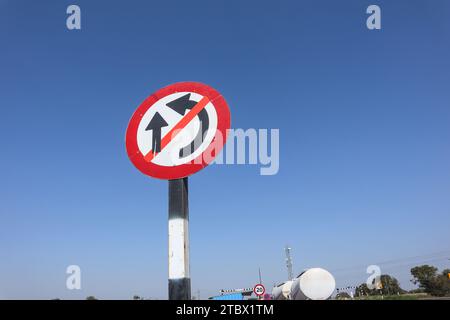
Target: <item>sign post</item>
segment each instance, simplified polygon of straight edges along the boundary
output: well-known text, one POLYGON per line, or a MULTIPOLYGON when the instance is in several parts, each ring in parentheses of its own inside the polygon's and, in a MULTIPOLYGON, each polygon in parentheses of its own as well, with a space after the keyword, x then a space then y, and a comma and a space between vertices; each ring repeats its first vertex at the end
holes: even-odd
POLYGON ((191 300, 191 292, 189 262, 189 238, 188 181, 187 177, 207 166, 220 152, 224 145, 230 128, 230 114, 227 103, 218 91, 202 83, 190 82, 182 82, 170 85, 157 91, 144 100, 134 113, 129 123, 126 134, 126 147, 128 156, 137 169, 146 175, 160 179, 169 180, 168 262, 169 268, 169 281, 168 288, 170 300, 191 300))
POLYGON ((169 180, 169 220, 168 227, 169 259, 168 263, 169 267, 169 300, 191 300, 191 290, 189 264, 189 230, 188 226, 189 220, 188 197, 188 178, 169 180))

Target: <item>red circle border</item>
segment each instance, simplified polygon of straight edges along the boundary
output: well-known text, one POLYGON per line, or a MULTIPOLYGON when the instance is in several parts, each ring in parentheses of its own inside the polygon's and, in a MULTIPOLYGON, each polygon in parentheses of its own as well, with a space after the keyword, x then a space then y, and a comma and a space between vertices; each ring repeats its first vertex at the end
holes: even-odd
POLYGON ((155 178, 169 180, 183 178, 191 175, 206 167, 209 163, 205 162, 203 154, 207 152, 211 155, 211 161, 219 154, 226 142, 231 123, 230 111, 226 102, 220 93, 211 87, 205 84, 197 82, 179 82, 165 87, 157 91, 145 99, 139 106, 133 114, 129 122, 126 133, 126 149, 129 158, 136 168, 144 174, 155 178), (144 155, 140 152, 137 142, 137 130, 140 122, 144 114, 159 100, 171 94, 184 91, 197 93, 207 97, 213 105, 216 111, 218 120, 216 135, 213 139, 208 147, 196 158, 185 164, 170 167, 162 166, 144 160, 144 155), (215 141, 218 134, 222 134, 222 146, 215 146, 215 141))

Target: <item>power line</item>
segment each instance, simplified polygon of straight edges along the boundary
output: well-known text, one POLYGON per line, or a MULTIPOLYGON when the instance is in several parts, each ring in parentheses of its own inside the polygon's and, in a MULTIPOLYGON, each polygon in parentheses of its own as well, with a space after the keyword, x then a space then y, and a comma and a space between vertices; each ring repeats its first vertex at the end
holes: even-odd
MULTIPOLYGON (((431 262, 429 261, 449 259, 448 258, 450 254, 450 250, 443 251, 415 256, 388 260, 381 262, 372 263, 370 264, 379 265, 388 268, 388 265, 392 264, 394 265, 400 262, 422 258, 428 258, 424 260, 424 259, 416 261, 412 261, 408 263, 402 265, 407 265, 416 263, 431 262), (434 257, 438 255, 440 257, 434 257)), ((368 265, 361 265, 357 266, 351 266, 330 270, 334 273, 355 269, 362 270, 360 269, 365 269, 368 265)))
MULTIPOLYGON (((383 271, 388 270, 394 270, 408 266, 411 266, 426 263, 441 261, 447 260, 447 257, 443 257, 441 258, 437 258, 418 261, 399 264, 395 265, 387 266, 380 265, 380 267, 382 267, 382 273, 384 273, 383 271)), ((338 272, 333 272, 334 274, 338 273, 341 277, 344 276, 353 275, 358 273, 359 274, 365 274, 366 267, 362 267, 360 268, 362 269, 350 271, 352 270, 345 271, 347 270, 342 270, 338 272), (361 271, 363 270, 364 272, 361 271)))

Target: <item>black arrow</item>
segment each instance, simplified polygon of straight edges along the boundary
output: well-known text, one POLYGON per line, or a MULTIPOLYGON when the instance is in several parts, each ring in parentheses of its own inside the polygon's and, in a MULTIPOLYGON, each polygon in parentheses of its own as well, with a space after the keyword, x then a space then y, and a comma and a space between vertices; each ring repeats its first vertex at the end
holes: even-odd
POLYGON ((168 103, 167 104, 168 107, 172 109, 178 113, 182 115, 184 115, 186 110, 191 109, 198 103, 195 101, 189 100, 191 94, 189 93, 179 98, 168 103))
MULTIPOLYGON (((186 157, 193 153, 201 144, 209 127, 209 118, 207 113, 205 109, 202 109, 197 115, 199 119, 200 123, 200 129, 197 134, 193 141, 187 146, 183 147, 179 152, 179 157, 181 158, 186 157)), ((187 109, 192 109, 198 102, 190 100, 190 93, 189 93, 181 97, 166 104, 170 108, 183 116, 187 109)))
POLYGON ((164 127, 168 126, 168 124, 161 115, 157 112, 156 112, 146 129, 146 131, 151 130, 152 130, 152 151, 153 153, 157 153, 161 151, 161 131, 162 127, 164 127))
POLYGON ((192 154, 201 144, 202 143, 209 126, 209 118, 207 113, 205 109, 202 109, 198 114, 199 119, 200 123, 200 130, 198 131, 196 136, 192 142, 188 145, 183 148, 179 151, 179 157, 182 158, 186 157, 192 154))

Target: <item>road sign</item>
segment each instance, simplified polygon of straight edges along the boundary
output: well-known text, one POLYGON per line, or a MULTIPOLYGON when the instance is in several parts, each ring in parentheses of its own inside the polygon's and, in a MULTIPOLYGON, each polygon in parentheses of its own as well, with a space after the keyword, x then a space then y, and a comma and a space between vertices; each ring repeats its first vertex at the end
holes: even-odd
POLYGON ((193 82, 183 82, 170 85, 157 91, 144 100, 134 113, 129 123, 126 134, 126 146, 128 155, 132 163, 144 174, 161 179, 177 179, 186 177, 200 170, 209 164, 221 150, 226 140, 228 130, 230 126, 230 113, 226 101, 218 91, 204 84, 193 82))
POLYGON ((263 296, 265 293, 265 287, 261 284, 257 284, 256 286, 255 284, 253 291, 255 294, 255 295, 259 296, 263 296))

